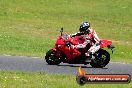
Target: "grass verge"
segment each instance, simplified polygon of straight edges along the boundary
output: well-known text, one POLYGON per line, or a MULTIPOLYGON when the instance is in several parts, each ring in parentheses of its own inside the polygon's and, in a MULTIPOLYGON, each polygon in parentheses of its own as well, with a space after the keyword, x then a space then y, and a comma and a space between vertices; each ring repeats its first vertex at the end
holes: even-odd
POLYGON ((82 86, 81 86, 77 84, 75 79, 76 79, 74 75, 70 75, 58 74, 49 74, 40 72, 38 73, 33 73, 21 72, 5 71, 0 71, 0 88, 81 88, 79 87, 84 88, 130 88, 132 87, 132 83, 128 84, 89 84, 82 86))

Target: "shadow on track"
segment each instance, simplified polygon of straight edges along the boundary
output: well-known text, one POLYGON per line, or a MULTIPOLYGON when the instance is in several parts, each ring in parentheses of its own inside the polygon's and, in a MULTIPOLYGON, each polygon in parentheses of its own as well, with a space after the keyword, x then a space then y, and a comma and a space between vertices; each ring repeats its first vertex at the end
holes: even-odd
MULTIPOLYGON (((83 68, 94 68, 92 67, 87 66, 77 65, 79 66, 71 64, 67 64, 65 65, 58 65, 56 66, 61 66, 66 67, 64 66, 73 67, 80 67, 81 66, 83 68)), ((107 68, 95 68, 98 69, 109 69, 107 68)))

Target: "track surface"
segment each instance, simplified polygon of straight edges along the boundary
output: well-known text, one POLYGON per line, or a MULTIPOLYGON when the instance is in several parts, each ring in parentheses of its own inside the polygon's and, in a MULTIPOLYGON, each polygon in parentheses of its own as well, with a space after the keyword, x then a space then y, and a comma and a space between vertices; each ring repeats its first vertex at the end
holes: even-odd
POLYGON ((57 66, 51 65, 47 65, 47 64, 44 59, 30 57, 26 57, 10 56, 0 56, 0 70, 10 70, 8 71, 13 70, 20 71, 37 72, 44 72, 55 73, 72 74, 76 74, 77 72, 78 67, 81 66, 84 68, 85 68, 86 72, 90 74, 130 74, 132 77, 132 64, 126 64, 114 63, 110 63, 104 68, 93 68, 89 65, 87 65, 87 66, 78 64, 74 65, 65 64, 61 63, 61 64, 57 66))

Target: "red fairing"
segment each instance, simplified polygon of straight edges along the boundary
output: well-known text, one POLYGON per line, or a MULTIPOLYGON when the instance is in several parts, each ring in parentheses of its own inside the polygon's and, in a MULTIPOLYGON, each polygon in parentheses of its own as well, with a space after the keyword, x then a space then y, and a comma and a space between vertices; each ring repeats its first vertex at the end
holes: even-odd
POLYGON ((72 60, 72 59, 77 57, 81 55, 81 51, 80 53, 77 49, 72 48, 74 47, 69 47, 64 44, 67 42, 72 42, 73 43, 74 42, 74 44, 78 44, 78 38, 71 38, 63 39, 62 36, 59 36, 56 41, 55 46, 52 48, 55 52, 56 50, 56 56, 59 56, 62 51, 66 56, 67 60, 66 58, 66 62, 68 62, 72 60), (73 41, 71 41, 72 39, 73 41))
POLYGON ((108 46, 112 44, 112 41, 110 40, 101 40, 101 42, 100 47, 103 48, 108 46))
POLYGON ((56 41, 56 44, 63 45, 65 44, 63 40, 63 38, 62 40, 60 35, 56 41))
POLYGON ((75 37, 71 39, 72 44, 74 45, 83 44, 85 41, 85 39, 83 38, 80 37, 82 36, 75 36, 75 37))

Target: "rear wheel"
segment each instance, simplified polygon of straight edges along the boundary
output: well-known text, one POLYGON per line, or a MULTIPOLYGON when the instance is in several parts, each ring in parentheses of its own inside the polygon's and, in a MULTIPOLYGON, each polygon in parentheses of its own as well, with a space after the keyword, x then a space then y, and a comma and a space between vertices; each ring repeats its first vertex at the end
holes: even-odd
POLYGON ((55 51, 51 49, 52 50, 49 50, 46 54, 45 58, 46 62, 50 65, 57 65, 61 63, 61 58, 57 58, 56 55, 56 51, 55 51))
POLYGON ((104 67, 109 63, 110 59, 110 55, 106 50, 100 49, 99 51, 95 53, 95 57, 97 57, 91 61, 90 65, 95 68, 103 68, 104 67))

